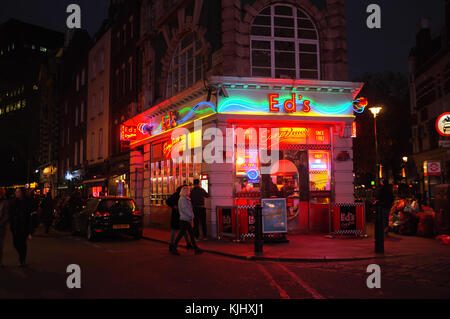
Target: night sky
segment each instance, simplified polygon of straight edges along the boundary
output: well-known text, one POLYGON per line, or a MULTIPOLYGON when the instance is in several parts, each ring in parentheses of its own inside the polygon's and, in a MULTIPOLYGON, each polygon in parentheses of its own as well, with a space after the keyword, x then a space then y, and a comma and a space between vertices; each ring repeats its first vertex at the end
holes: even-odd
MULTIPOLYGON (((431 17, 432 34, 437 35, 444 23, 444 0, 346 0, 348 39, 348 55, 350 71, 350 78, 353 79, 365 72, 373 72, 396 71, 406 73, 408 69, 408 57, 410 49, 415 45, 415 39, 416 25, 421 17, 431 17), (366 27, 366 7, 372 3, 380 4, 382 11, 382 30, 371 30, 366 27)), ((109 0, 7 0, 2 0, 0 6, 0 24, 10 17, 64 32, 67 15, 65 11, 68 4, 75 3, 81 5, 82 17, 82 27, 87 29, 92 36, 98 29, 107 15, 109 0)))

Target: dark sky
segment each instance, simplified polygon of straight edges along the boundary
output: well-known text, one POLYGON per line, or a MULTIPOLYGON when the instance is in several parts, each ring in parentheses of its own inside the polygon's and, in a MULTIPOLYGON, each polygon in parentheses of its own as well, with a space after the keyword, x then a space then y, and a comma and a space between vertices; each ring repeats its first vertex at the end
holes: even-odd
MULTIPOLYGON (((375 72, 394 71, 407 72, 408 66, 408 53, 415 43, 416 26, 421 16, 431 17, 432 34, 437 35, 444 22, 444 0, 346 0, 346 6, 348 37, 348 54, 351 80, 365 72, 375 72), (366 7, 372 3, 380 4, 382 11, 382 30, 371 30, 366 27, 366 7)), ((91 35, 95 33, 106 16, 109 0, 0 0, 0 24, 10 17, 64 32, 67 15, 65 11, 68 4, 75 3, 81 5, 82 19, 82 27, 88 30, 91 35)))

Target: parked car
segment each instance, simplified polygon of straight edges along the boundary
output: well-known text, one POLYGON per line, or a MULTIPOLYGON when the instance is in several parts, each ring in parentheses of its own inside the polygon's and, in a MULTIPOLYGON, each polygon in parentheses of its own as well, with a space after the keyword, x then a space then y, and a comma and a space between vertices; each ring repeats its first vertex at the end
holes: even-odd
POLYGON ((73 213, 72 230, 74 234, 85 234, 88 240, 93 241, 97 239, 102 235, 109 234, 118 234, 122 233, 132 235, 136 240, 142 237, 143 222, 141 212, 137 210, 135 203, 132 198, 122 197, 109 196, 105 197, 90 198, 82 208, 82 209, 73 213))

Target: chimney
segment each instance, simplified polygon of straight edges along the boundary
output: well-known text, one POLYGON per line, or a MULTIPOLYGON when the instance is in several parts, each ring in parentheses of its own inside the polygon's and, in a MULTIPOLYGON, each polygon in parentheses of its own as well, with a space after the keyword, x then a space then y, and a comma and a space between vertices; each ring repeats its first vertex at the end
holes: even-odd
POLYGON ((422 61, 427 59, 431 49, 431 45, 432 43, 431 39, 430 20, 429 18, 421 18, 421 19, 417 26, 416 41, 417 52, 418 60, 422 61))

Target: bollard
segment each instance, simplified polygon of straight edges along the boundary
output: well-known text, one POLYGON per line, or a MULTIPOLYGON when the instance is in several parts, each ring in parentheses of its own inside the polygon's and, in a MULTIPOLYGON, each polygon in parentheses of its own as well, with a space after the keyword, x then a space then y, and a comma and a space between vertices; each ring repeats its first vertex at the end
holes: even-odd
POLYGON ((259 255, 263 253, 263 248, 262 227, 262 207, 258 204, 255 209, 255 238, 254 247, 255 255, 259 255))
POLYGON ((376 204, 376 211, 375 232, 375 252, 378 253, 383 254, 384 252, 384 241, 383 212, 380 206, 376 204))

